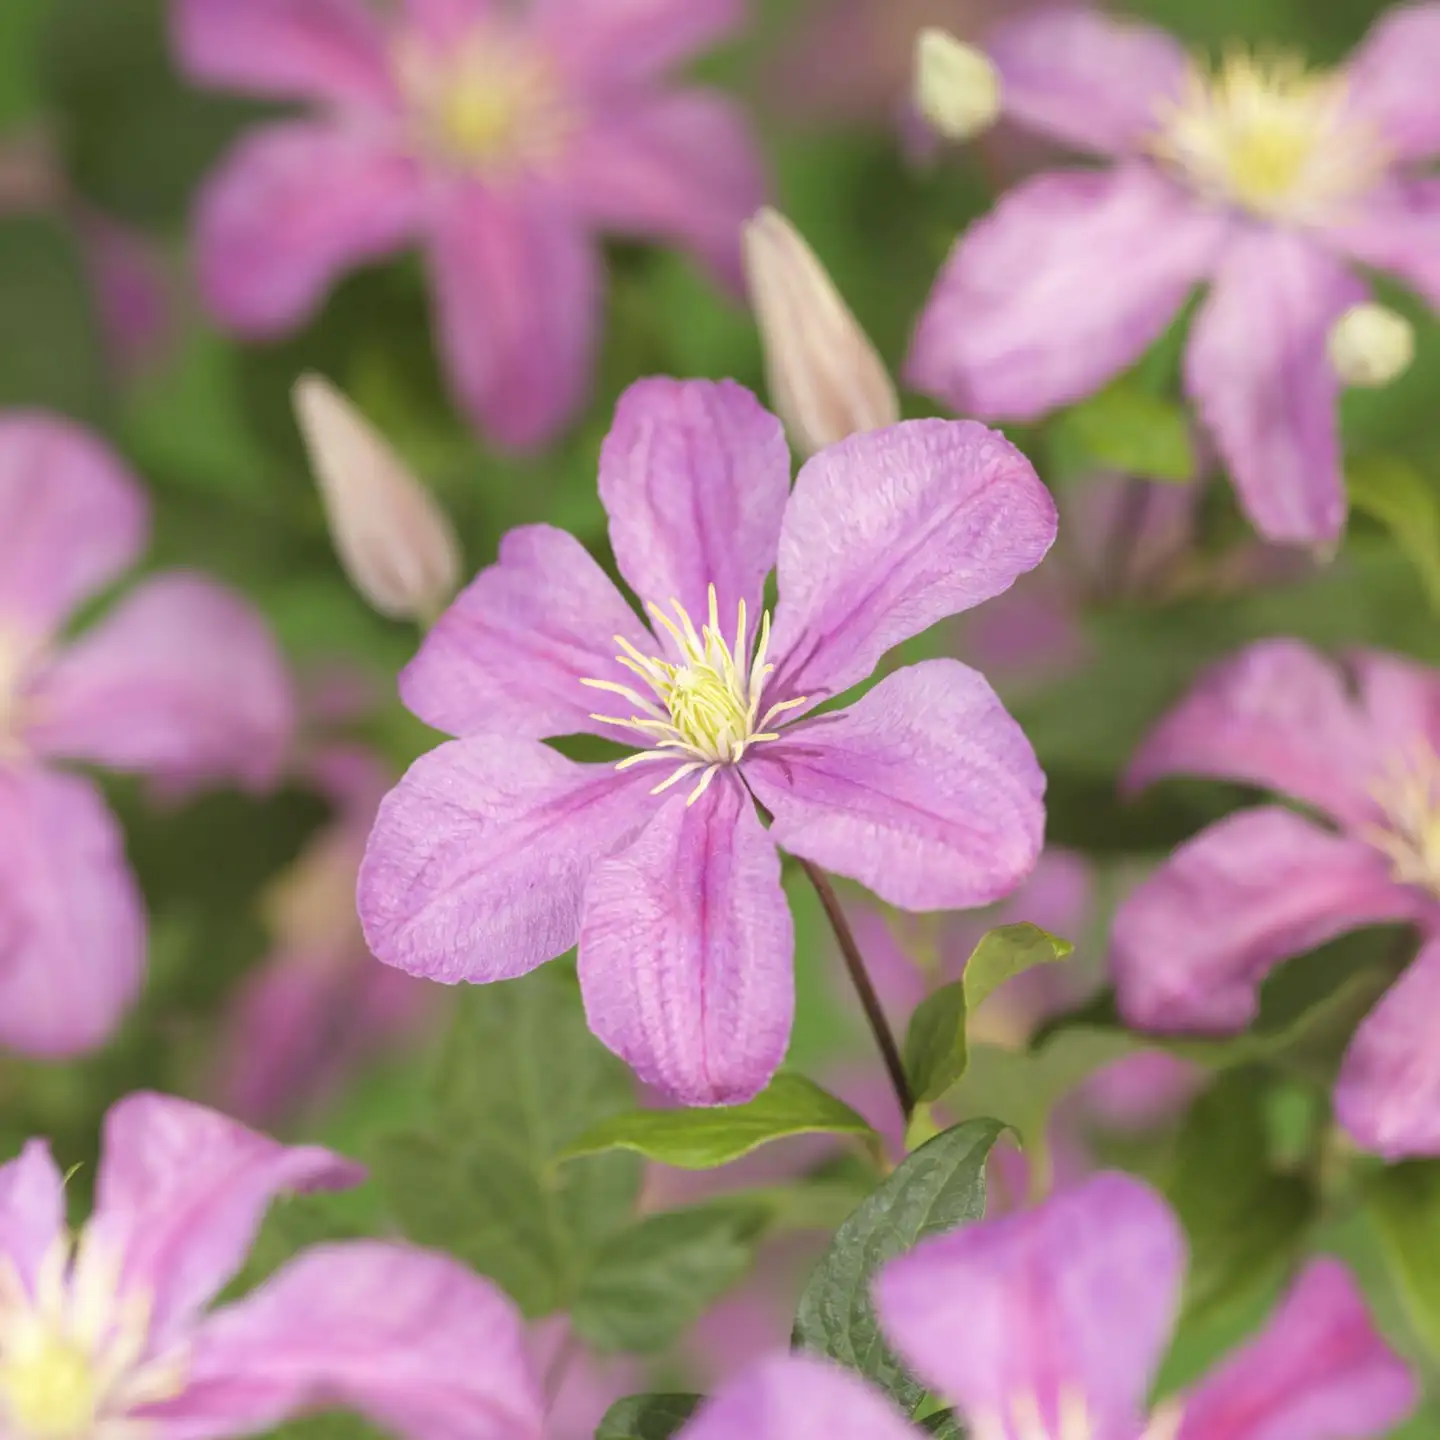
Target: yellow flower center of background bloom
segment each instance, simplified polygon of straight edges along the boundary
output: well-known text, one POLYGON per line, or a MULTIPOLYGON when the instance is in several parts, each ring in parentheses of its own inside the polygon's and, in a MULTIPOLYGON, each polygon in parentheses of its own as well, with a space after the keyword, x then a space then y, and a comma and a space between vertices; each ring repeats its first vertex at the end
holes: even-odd
POLYGON ((701 774, 688 802, 692 803, 705 791, 719 766, 738 763, 749 746, 779 737, 767 728, 780 714, 807 703, 803 697, 772 705, 762 717, 760 709, 765 682, 774 667, 765 663, 770 631, 770 614, 764 611, 753 656, 750 652, 745 601, 739 603, 735 639, 732 645, 720 630, 715 586, 708 589, 709 620, 698 632, 682 604, 672 599, 673 619, 653 603, 648 607, 655 620, 675 640, 679 661, 645 656, 621 636, 614 637, 622 653, 616 658, 652 692, 649 697, 629 685, 594 679, 583 680, 584 685, 621 695, 637 709, 630 717, 592 715, 591 719, 639 732, 650 747, 626 758, 617 768, 623 769, 652 760, 679 760, 679 766, 651 792, 657 794, 689 775, 701 774))
POLYGON ((1440 898, 1440 759, 1427 741, 1417 740, 1411 747, 1393 757, 1370 786, 1370 793, 1385 816, 1383 823, 1367 826, 1361 834, 1390 860, 1396 882, 1415 885, 1440 898))
POLYGON ((74 1345, 56 1335, 41 1332, 31 1353, 8 1358, 0 1372, 0 1389, 9 1426, 21 1434, 39 1440, 78 1440, 89 1435, 98 1416, 98 1384, 89 1356, 74 1345))
POLYGON ((1193 66, 1181 99, 1165 102, 1151 150, 1207 199, 1232 204, 1265 218, 1315 224, 1343 217, 1346 207, 1372 187, 1387 163, 1382 145, 1370 128, 1348 114, 1343 77, 1332 72, 1307 69, 1301 60, 1288 56, 1260 58, 1235 50, 1215 73, 1193 66))

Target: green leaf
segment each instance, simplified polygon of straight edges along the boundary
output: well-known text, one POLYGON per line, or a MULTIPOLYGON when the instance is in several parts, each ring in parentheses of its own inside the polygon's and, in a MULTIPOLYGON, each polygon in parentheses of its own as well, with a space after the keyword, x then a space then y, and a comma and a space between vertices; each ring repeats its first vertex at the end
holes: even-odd
POLYGON ((917 1101, 924 1103, 939 1099, 963 1074, 968 1060, 966 1033, 968 1016, 1003 983, 1035 965, 1064 959, 1074 946, 1027 922, 999 927, 984 935, 971 954, 960 979, 939 989, 920 1003, 912 1017, 905 1042, 904 1063, 917 1101))
POLYGON ((941 1440, 965 1440, 966 1433, 960 1423, 956 1412, 952 1409, 940 1409, 916 1422, 920 1430, 941 1440))
POLYGON ((1184 483, 1197 473, 1189 417, 1183 406, 1145 391, 1135 381, 1122 379, 1066 412, 1056 423, 1056 441, 1076 457, 1075 468, 1116 470, 1132 477, 1184 483))
POLYGON ((654 1393, 625 1397, 614 1403, 601 1420, 595 1434, 595 1440, 667 1440, 681 1428, 701 1403, 703 1396, 683 1393, 654 1393))
POLYGON ((1394 456, 1369 456, 1352 462, 1347 469, 1347 487, 1351 504, 1383 525, 1415 568, 1433 608, 1440 610, 1440 494, 1410 462, 1394 456))
POLYGON ((1362 1192, 1366 1209, 1378 1235, 1386 1263, 1415 1332, 1432 1357, 1440 1357, 1440 1161, 1422 1161, 1399 1164, 1376 1172, 1362 1192))
POLYGON ((650 1216, 613 1236, 597 1253, 572 1306, 572 1319, 579 1334, 597 1350, 652 1353, 662 1350, 689 1328, 703 1312, 749 1270, 771 1212, 762 1204, 723 1202, 650 1216))
POLYGON ((639 1163, 628 1155, 597 1156, 559 1169, 553 1161, 587 1126, 634 1103, 630 1074, 588 1031, 572 969, 557 961, 522 979, 468 989, 462 996, 437 1072, 430 1109, 421 1128, 389 1136, 379 1147, 373 1170, 406 1234, 420 1243, 448 1249, 503 1285, 531 1317, 568 1306, 596 1250, 629 1220, 639 1182, 639 1163))
POLYGON ((814 1133, 853 1135, 873 1145, 879 1142, 870 1124, 848 1106, 800 1074, 782 1073, 756 1098, 742 1105, 690 1110, 645 1110, 616 1115, 594 1126, 565 1148, 560 1158, 566 1160, 618 1149, 633 1151, 654 1161, 685 1169, 707 1169, 727 1164, 766 1144, 792 1136, 814 1133))
POLYGON ((826 1356, 860 1373, 892 1397, 908 1413, 913 1413, 925 1394, 925 1387, 907 1372, 881 1334, 870 1296, 875 1275, 884 1264, 928 1237, 982 1218, 985 1204, 985 1163, 1004 1126, 993 1120, 977 1119, 947 1130, 908 1156, 843 1224, 810 1279, 800 1301, 793 1337, 795 1346, 826 1356))

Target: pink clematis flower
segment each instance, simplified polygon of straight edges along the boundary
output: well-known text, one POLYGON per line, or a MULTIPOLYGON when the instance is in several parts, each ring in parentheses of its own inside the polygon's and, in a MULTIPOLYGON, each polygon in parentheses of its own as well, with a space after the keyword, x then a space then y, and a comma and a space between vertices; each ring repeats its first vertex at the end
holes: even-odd
POLYGON ((207 1315, 206 1307, 239 1271, 270 1201, 283 1191, 345 1188, 363 1177, 357 1167, 322 1148, 285 1147, 213 1111, 170 1097, 140 1092, 118 1102, 107 1116, 94 1215, 77 1238, 66 1230, 63 1180, 44 1141, 31 1141, 0 1173, 0 1423, 13 1440, 82 1436, 110 1440, 139 1433, 177 1440, 257 1434, 313 1408, 343 1406, 415 1440, 540 1440, 541 1404, 518 1314, 499 1290, 450 1257, 391 1242, 356 1241, 309 1248, 250 1294, 207 1315))
POLYGON ((904 909, 959 908, 991 902, 1025 877, 1041 848, 1043 777, 1028 743, 979 674, 950 659, 897 670, 847 710, 812 713, 868 678, 889 648, 1001 591, 1042 558, 1055 536, 1055 507, 1026 459, 998 435, 971 422, 917 421, 853 437, 807 461, 791 494, 789 452, 780 423, 737 384, 650 379, 625 393, 601 455, 599 484, 618 566, 654 621, 648 630, 576 539, 545 525, 521 528, 441 619, 401 678, 401 695, 414 714, 460 738, 421 758, 382 805, 360 876, 359 909, 370 947, 386 963, 445 982, 500 980, 524 973, 579 942, 579 974, 592 1030, 647 1081, 692 1104, 748 1099, 768 1081, 785 1053, 793 1011, 792 922, 780 884, 779 848, 855 879, 904 909), (581 731, 641 748, 619 764, 576 764, 539 741, 581 731), (773 626, 763 606, 765 578, 775 567, 780 593, 773 626))
POLYGON ((1440 678, 1425 667, 1374 652, 1354 655, 1346 673, 1297 641, 1270 639, 1211 669, 1141 747, 1127 775, 1131 789, 1178 772, 1227 778, 1270 788, 1322 813, 1328 825, 1272 804, 1231 814, 1182 846, 1127 898, 1116 916, 1111 959, 1121 1008, 1133 1025, 1156 1030, 1228 1033, 1241 1031, 1257 1013, 1259 984, 1276 964, 1357 927, 1386 922, 1413 922, 1429 937, 1413 963, 1360 1026, 1344 1060, 1335 1097, 1338 1118, 1358 1143, 1387 1156, 1440 1153, 1440 1061, 1433 1041, 1440 1011, 1440 678))
MULTIPOLYGON (((917 1375, 955 1404, 973 1440, 1274 1440, 1361 1440, 1384 1435, 1413 1408, 1419 1391, 1414 1378, 1378 1335, 1353 1281, 1339 1262, 1317 1259, 1301 1274, 1264 1331, 1187 1392, 1147 1416, 1148 1389, 1176 1318, 1185 1249, 1179 1225, 1154 1191, 1127 1176, 1108 1172, 1029 1211, 930 1239, 882 1270, 875 1291, 882 1327, 917 1375)), ((854 1374, 814 1358, 784 1354, 763 1361, 722 1388, 679 1433, 679 1440, 918 1440, 923 1433, 854 1374)))
POLYGON ((0 1043, 30 1054, 60 1058, 105 1041, 137 994, 145 963, 145 918, 141 897, 124 860, 122 835, 93 782, 59 767, 74 760, 146 775, 177 791, 224 780, 262 788, 278 774, 292 726, 292 700, 284 664, 262 620, 238 595, 200 576, 176 572, 145 579, 90 631, 67 643, 60 630, 70 613, 132 565, 143 548, 148 516, 144 492, 113 456, 77 426, 39 414, 12 412, 0 419, 0 1043))
MULTIPOLYGON (((1440 105, 1428 80, 1440 60, 1440 4, 1422 4, 1388 11, 1342 73, 1310 73, 1295 59, 1253 59, 1236 52, 1214 76, 1192 66, 1179 43, 1161 31, 1069 8, 1020 19, 993 33, 988 50, 999 72, 1005 114, 1039 132, 1114 162, 1108 169, 1048 173, 1021 184, 958 242, 919 323, 906 371, 913 385, 964 412, 991 419, 1029 419, 1087 396, 1140 358, 1203 280, 1212 287, 1189 333, 1184 380, 1258 531, 1275 542, 1325 546, 1339 537, 1346 516, 1336 404, 1341 381, 1326 342, 1368 293, 1352 262, 1393 272, 1440 306, 1440 183, 1415 167, 1440 152, 1440 105)), ((1338 353, 1386 339, 1387 326, 1350 325, 1338 353)))
POLYGON ((712 91, 670 83, 664 73, 738 28, 743 0, 402 0, 383 17, 360 0, 174 0, 175 43, 182 68, 196 81, 263 96, 316 102, 316 113, 263 128, 243 141, 202 193, 198 216, 199 278, 209 305, 221 321, 251 336, 281 333, 306 319, 338 273, 418 241, 426 247, 434 291, 437 340, 459 404, 497 442, 516 449, 541 445, 575 416, 588 391, 604 290, 599 231, 681 245, 738 287, 740 225, 763 199, 763 181, 748 129, 730 101, 712 91))

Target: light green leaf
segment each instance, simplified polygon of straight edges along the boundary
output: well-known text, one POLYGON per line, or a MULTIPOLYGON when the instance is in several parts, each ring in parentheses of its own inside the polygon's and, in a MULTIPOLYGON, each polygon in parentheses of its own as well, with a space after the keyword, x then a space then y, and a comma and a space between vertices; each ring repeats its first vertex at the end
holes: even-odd
POLYGON ((982 1218, 985 1205, 985 1163, 1004 1126, 993 1120, 977 1119, 947 1130, 908 1156, 843 1224, 810 1279, 800 1301, 793 1337, 796 1347, 827 1356, 860 1373, 895 1400, 907 1413, 914 1413, 925 1394, 925 1386, 908 1373, 881 1334, 870 1295, 875 1275, 884 1264, 928 1237, 982 1218))
POLYGON ((1365 1206, 1379 1238, 1386 1263, 1417 1337, 1423 1342, 1432 1358, 1440 1358, 1440 1161, 1405 1162, 1376 1172, 1363 1189, 1365 1206))
POLYGON ((1001 984, 1037 964, 1062 960, 1074 950, 1071 944, 1027 922, 998 927, 981 938, 967 961, 962 978, 932 993, 915 1009, 905 1041, 904 1062, 916 1100, 922 1103, 938 1100, 963 1074, 968 1060, 966 1032, 968 1018, 1001 984))
POLYGON ((1440 611, 1440 493, 1409 461, 1393 456, 1372 456, 1352 461, 1347 468, 1347 488, 1352 506, 1385 526, 1416 570, 1432 606, 1440 611))
POLYGON ((681 1393, 655 1393, 625 1397, 613 1404, 602 1419, 595 1433, 595 1440, 667 1440, 682 1427, 702 1401, 703 1396, 681 1393))
POLYGON ((706 1169, 724 1165, 772 1141, 803 1134, 824 1133, 856 1136, 872 1146, 879 1142, 871 1126, 848 1106, 800 1074, 782 1073, 756 1098, 742 1105, 690 1110, 645 1110, 616 1115, 594 1126, 566 1147, 559 1157, 566 1160, 618 1149, 633 1151, 649 1159, 684 1169, 706 1169))
POLYGON ((1074 458, 1075 468, 1106 469, 1143 479, 1176 482, 1188 481, 1197 473, 1189 417, 1183 406, 1148 392, 1132 380, 1121 379, 1065 413, 1056 423, 1056 439, 1074 458))

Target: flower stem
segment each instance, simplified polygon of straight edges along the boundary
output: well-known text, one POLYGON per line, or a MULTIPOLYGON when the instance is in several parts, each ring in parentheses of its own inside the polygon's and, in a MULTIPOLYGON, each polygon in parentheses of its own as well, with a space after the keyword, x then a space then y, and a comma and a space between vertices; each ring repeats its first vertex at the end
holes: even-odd
POLYGON ((1143 529, 1150 501, 1151 483, 1135 477, 1128 477, 1118 501, 1110 530, 1105 542, 1097 578, 1097 588, 1102 598, 1113 599, 1125 596, 1134 577, 1135 549, 1143 529))
POLYGON ((839 945, 851 979, 880 1052, 905 1121, 909 1124, 915 1105, 899 1049, 865 966, 864 961, 834 889, 825 873, 807 861, 801 860, 800 864, 816 891, 839 945))

